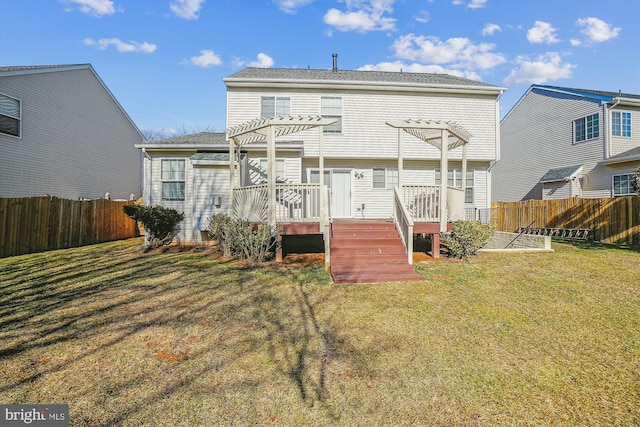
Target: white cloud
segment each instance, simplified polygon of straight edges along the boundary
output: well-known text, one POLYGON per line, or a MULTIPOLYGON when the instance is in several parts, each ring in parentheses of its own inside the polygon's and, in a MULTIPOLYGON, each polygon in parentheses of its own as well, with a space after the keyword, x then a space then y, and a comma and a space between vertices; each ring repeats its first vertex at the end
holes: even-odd
POLYGON ((286 13, 292 14, 296 12, 300 8, 314 2, 316 0, 273 0, 278 5, 279 9, 286 13))
POLYGON ((452 4, 455 5, 467 5, 467 7, 472 9, 483 8, 486 4, 487 0, 452 0, 452 4))
POLYGON ((232 62, 235 67, 242 67, 246 66, 260 68, 271 68, 274 64, 274 60, 265 53, 259 53, 255 61, 249 62, 238 58, 234 58, 232 62))
POLYGON ((394 0, 345 0, 347 7, 350 11, 344 12, 334 8, 330 9, 324 16, 324 22, 340 31, 355 31, 363 33, 371 31, 391 31, 395 29, 395 25, 396 19, 383 15, 393 11, 392 7, 394 0))
POLYGON ((569 40, 571 41, 570 42, 571 46, 577 47, 582 45, 582 44, 581 40, 573 38, 569 40))
POLYGON ((263 53, 259 53, 257 56, 257 60, 249 63, 248 66, 252 67, 263 68, 268 68, 273 66, 274 64, 274 60, 270 57, 267 55, 263 53))
POLYGON ((201 50, 199 56, 195 56, 191 57, 188 61, 183 61, 183 64, 188 63, 199 67, 206 68, 213 66, 220 65, 222 62, 219 56, 217 56, 213 50, 201 50))
POLYGON ((100 17, 101 16, 115 14, 115 9, 114 4, 112 0, 65 0, 66 3, 74 4, 78 6, 81 12, 92 15, 100 17))
POLYGON ((430 19, 430 15, 428 11, 422 10, 420 11, 419 11, 415 18, 416 21, 420 23, 428 23, 430 19))
POLYGON ((436 37, 415 36, 411 34, 397 38, 393 45, 396 57, 428 64, 446 64, 455 69, 489 69, 507 61, 504 55, 493 52, 495 45, 487 43, 475 44, 467 38, 453 38, 443 41, 436 37))
POLYGON ((198 15, 205 1, 206 0, 173 0, 170 5, 170 8, 178 17, 189 20, 193 20, 198 19, 198 15))
POLYGON ((559 42, 556 36, 556 29, 549 23, 541 21, 536 21, 533 27, 528 30, 527 34, 527 38, 529 42, 534 43, 546 43, 550 44, 559 42))
POLYGON ((484 36, 493 35, 496 31, 500 31, 502 30, 500 26, 496 24, 491 23, 487 23, 483 29, 482 31, 482 35, 484 36))
POLYGON ((97 40, 90 38, 86 38, 83 43, 88 46, 95 46, 101 50, 105 50, 110 46, 114 46, 118 52, 127 53, 133 52, 152 53, 157 49, 156 45, 145 42, 141 43, 133 41, 126 43, 117 38, 104 38, 97 40))
POLYGON ((511 71, 510 75, 504 80, 505 84, 541 84, 551 80, 555 80, 572 77, 572 69, 576 66, 569 63, 563 62, 562 57, 556 52, 550 52, 539 56, 533 60, 523 56, 517 58, 518 68, 511 71))
POLYGON ((603 42, 617 37, 622 28, 617 27, 613 27, 609 24, 595 17, 590 17, 586 18, 579 18, 576 23, 578 26, 582 27, 581 32, 588 37, 589 40, 593 42, 603 42))
POLYGON ((416 73, 445 74, 476 80, 480 80, 480 76, 476 73, 472 71, 466 70, 449 69, 439 65, 427 65, 415 63, 407 64, 401 61, 396 61, 392 62, 382 62, 374 65, 370 64, 358 68, 358 70, 367 71, 409 72, 416 73))

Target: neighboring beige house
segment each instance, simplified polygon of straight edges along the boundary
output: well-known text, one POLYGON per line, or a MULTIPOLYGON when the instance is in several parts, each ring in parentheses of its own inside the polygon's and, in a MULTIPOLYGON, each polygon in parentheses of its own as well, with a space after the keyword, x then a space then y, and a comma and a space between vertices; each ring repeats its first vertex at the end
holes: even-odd
POLYGON ((515 201, 529 199, 559 199, 572 197, 601 198, 624 196, 634 194, 630 185, 633 169, 640 165, 640 95, 540 85, 532 85, 501 122, 501 151, 500 159, 492 170, 493 178, 493 201, 515 201))
POLYGON ((141 133, 90 64, 69 65, 0 67, 0 197, 24 197, 48 195, 69 199, 89 199, 104 198, 107 193, 111 199, 129 199, 133 193, 136 198, 141 196, 141 156, 135 146, 144 140, 141 133))

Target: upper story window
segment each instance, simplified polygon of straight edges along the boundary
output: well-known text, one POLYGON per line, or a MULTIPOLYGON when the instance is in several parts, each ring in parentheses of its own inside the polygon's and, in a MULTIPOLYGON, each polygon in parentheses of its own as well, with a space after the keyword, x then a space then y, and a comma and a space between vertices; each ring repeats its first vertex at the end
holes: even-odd
POLYGON ((614 111, 612 114, 612 135, 622 137, 632 137, 631 128, 631 113, 627 112, 614 111))
POLYGON ((613 197, 620 196, 634 195, 636 194, 631 184, 634 178, 633 174, 623 174, 619 175, 613 175, 613 197))
POLYGON ((267 118, 285 116, 291 116, 290 107, 290 97, 261 97, 261 118, 267 118))
POLYGON ((342 133, 342 98, 340 97, 323 96, 321 99, 321 116, 324 118, 337 119, 336 122, 323 128, 323 133, 329 133, 338 134, 342 133))
POLYGON ((599 114, 598 113, 574 120, 574 142, 580 142, 599 137, 600 127, 599 118, 599 114))
MULTIPOLYGON (((464 186, 465 190, 465 204, 474 204, 474 187, 475 185, 474 170, 469 170, 468 168, 466 176, 466 182, 464 186)), ((447 185, 453 187, 462 188, 462 171, 458 169, 449 169, 447 176, 447 185)), ((435 181, 436 185, 441 185, 441 174, 440 169, 435 169, 435 181)))
POLYGON ((398 169, 373 168, 372 184, 372 188, 377 189, 391 189, 398 185, 398 169))
POLYGON ((11 97, 1 94, 0 95, 0 133, 6 134, 18 137, 21 135, 21 101, 11 97))
POLYGON ((171 201, 185 201, 185 159, 162 159, 161 164, 162 197, 162 200, 171 201))

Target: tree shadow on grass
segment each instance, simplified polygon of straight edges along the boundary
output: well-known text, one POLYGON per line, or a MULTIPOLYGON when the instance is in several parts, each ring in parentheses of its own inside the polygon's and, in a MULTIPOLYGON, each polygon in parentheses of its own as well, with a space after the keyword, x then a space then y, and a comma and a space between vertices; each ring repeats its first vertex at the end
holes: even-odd
POLYGON ((276 266, 252 268, 239 263, 215 261, 206 251, 171 250, 160 253, 146 253, 136 250, 136 241, 128 244, 100 244, 90 250, 76 248, 45 256, 35 255, 0 261, 0 268, 8 272, 0 280, 0 356, 4 380, 0 388, 0 401, 25 402, 35 399, 41 401, 64 399, 71 405, 74 424, 113 425, 138 417, 179 394, 201 389, 203 378, 220 381, 220 385, 208 391, 218 399, 225 388, 250 394, 265 378, 244 374, 218 379, 219 372, 249 358, 265 353, 276 372, 295 386, 301 401, 310 406, 315 401, 323 403, 328 418, 337 419, 336 411, 331 409, 327 373, 331 363, 341 358, 361 367, 365 363, 331 320, 313 290, 329 280, 321 267, 276 266), (110 397, 137 395, 115 405, 110 397), (72 376, 62 384, 52 379, 68 373, 72 376), (79 398, 93 402, 84 406, 73 404, 79 398), (146 393, 139 390, 150 385, 149 376, 154 387, 146 393), (52 383, 56 393, 41 391, 52 383), (119 358, 127 360, 120 366, 119 358))

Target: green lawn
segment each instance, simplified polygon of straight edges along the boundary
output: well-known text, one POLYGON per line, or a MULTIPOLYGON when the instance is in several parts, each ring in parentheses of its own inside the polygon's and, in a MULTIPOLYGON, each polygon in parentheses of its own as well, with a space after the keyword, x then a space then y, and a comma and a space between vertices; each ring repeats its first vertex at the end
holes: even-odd
POLYGON ((163 252, 143 253, 140 238, 88 247, 0 259, 0 403, 69 403, 72 425, 189 426, 233 425, 452 426, 640 426, 640 252, 591 246, 554 245, 555 253, 482 253, 468 262, 446 260, 421 262, 415 268, 427 278, 422 282, 363 285, 332 285, 321 264, 288 263, 254 267, 216 259, 208 250, 172 248, 163 252))

